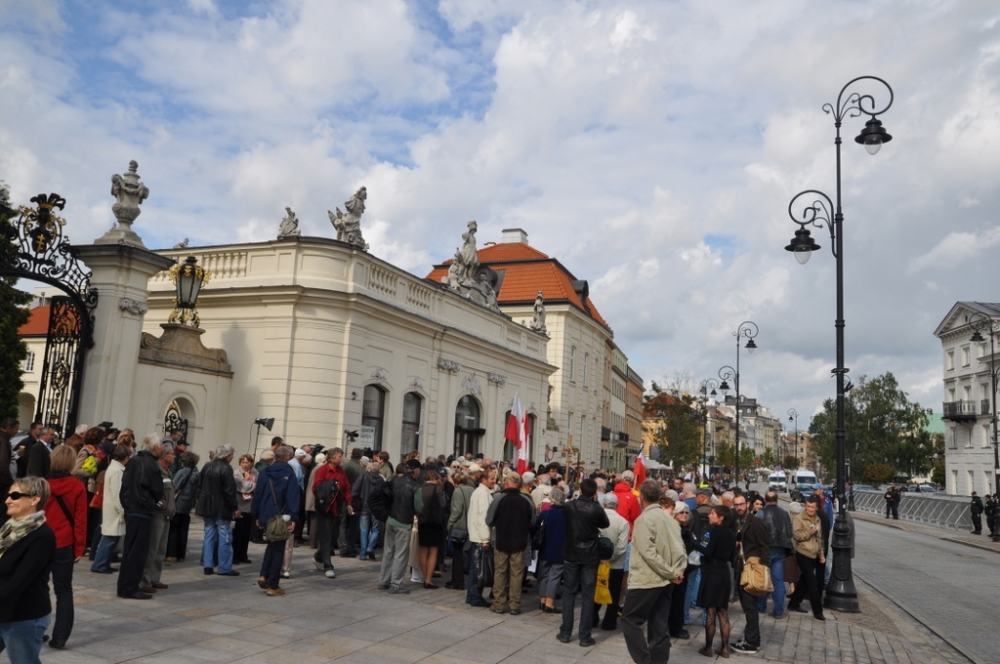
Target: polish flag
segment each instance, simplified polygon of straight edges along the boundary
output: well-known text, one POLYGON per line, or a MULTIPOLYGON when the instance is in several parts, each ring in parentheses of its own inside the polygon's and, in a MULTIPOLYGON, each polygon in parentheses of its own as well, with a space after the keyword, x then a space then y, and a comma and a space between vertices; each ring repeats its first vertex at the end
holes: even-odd
POLYGON ((644 464, 642 451, 641 450, 635 461, 633 471, 635 475, 635 488, 638 489, 639 485, 646 480, 646 470, 644 464))
POLYGON ((516 392, 506 428, 505 437, 512 442, 516 451, 516 472, 522 474, 528 470, 529 450, 529 445, 527 427, 527 416, 520 401, 518 392, 516 392))

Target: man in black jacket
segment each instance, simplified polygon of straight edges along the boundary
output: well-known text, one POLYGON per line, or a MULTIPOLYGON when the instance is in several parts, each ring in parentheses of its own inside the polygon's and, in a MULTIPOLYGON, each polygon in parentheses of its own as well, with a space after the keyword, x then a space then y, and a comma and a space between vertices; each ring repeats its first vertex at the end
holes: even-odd
POLYGON ((417 479, 421 468, 419 460, 410 459, 405 464, 402 474, 396 475, 387 486, 387 496, 390 506, 386 527, 385 544, 378 588, 394 594, 408 594, 409 590, 402 586, 409 556, 409 546, 415 511, 414 494, 421 489, 417 479))
POLYGON ((581 595, 581 614, 579 632, 579 644, 585 648, 596 644, 591 635, 592 631, 597 570, 600 560, 599 545, 600 529, 609 527, 609 520, 604 510, 595 500, 597 483, 589 478, 581 481, 580 487, 582 496, 565 504, 563 509, 565 524, 562 621, 557 639, 565 644, 570 642, 573 629, 575 600, 577 593, 581 595))
POLYGON ((153 515, 158 505, 164 498, 163 482, 158 461, 161 451, 161 441, 159 435, 150 435, 143 439, 142 448, 125 467, 119 497, 125 516, 126 531, 117 586, 117 597, 136 599, 150 599, 152 595, 140 591, 139 586, 149 551, 153 515))
POLYGON ((521 475, 511 472, 505 477, 502 496, 494 501, 496 505, 493 523, 496 540, 494 550, 494 581, 493 586, 494 600, 490 610, 495 613, 503 613, 509 597, 510 615, 520 615, 522 586, 524 566, 524 554, 528 544, 530 529, 534 519, 534 510, 533 503, 522 496, 520 491, 522 483, 521 475))
MULTIPOLYGON (((774 589, 772 595, 774 607, 772 617, 779 619, 784 618, 785 598, 784 571, 785 561, 788 556, 794 554, 794 546, 792 540, 792 526, 789 514, 779 506, 777 493, 769 490, 765 495, 765 507, 757 514, 767 530, 769 557, 769 561, 774 589)), ((767 594, 758 598, 758 613, 766 613, 767 594)))
POLYGON ((981 517, 984 510, 984 506, 981 499, 978 496, 976 491, 971 491, 971 497, 970 510, 973 527, 972 534, 981 534, 982 526, 982 521, 981 517))
MULTIPOLYGON (((740 548, 744 561, 755 557, 758 563, 767 564, 770 552, 767 526, 762 520, 750 512, 746 497, 738 494, 734 499, 734 503, 740 548)), ((740 603, 746 617, 746 625, 743 638, 730 646, 739 653, 756 653, 760 646, 760 634, 758 604, 758 597, 748 594, 739 583, 739 573, 736 577, 740 603)))
POLYGON ((239 572, 233 570, 232 520, 240 517, 236 496, 237 490, 234 473, 230 464, 234 456, 234 448, 229 445, 220 445, 216 450, 214 459, 203 468, 201 475, 201 491, 196 512, 204 520, 204 536, 202 560, 205 575, 210 575, 214 573, 216 545, 218 550, 218 574, 225 576, 238 576, 239 572))

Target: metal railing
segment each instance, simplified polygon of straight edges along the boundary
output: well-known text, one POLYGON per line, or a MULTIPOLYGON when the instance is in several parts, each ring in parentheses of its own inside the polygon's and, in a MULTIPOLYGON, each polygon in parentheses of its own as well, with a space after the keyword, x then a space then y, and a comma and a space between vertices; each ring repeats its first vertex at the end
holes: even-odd
MULTIPOLYGON (((951 496, 943 494, 927 494, 903 492, 898 509, 900 519, 956 530, 971 530, 970 498, 951 496)), ((886 503, 883 491, 854 491, 855 510, 867 513, 885 515, 886 511, 886 503)))
POLYGON ((976 402, 972 400, 957 400, 959 401, 943 402, 943 417, 966 416, 975 417, 977 414, 976 402))

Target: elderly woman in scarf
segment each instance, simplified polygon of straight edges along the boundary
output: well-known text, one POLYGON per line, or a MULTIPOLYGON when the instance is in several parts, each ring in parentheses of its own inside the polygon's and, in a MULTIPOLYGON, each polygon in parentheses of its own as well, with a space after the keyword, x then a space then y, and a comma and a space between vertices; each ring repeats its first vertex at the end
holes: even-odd
POLYGON ((0 652, 6 649, 11 662, 40 664, 40 651, 52 609, 48 581, 56 549, 56 536, 47 523, 43 508, 50 495, 50 487, 45 479, 29 476, 15 480, 6 499, 6 506, 10 520, 0 528, 0 596, 3 600, 0 604, 0 652))

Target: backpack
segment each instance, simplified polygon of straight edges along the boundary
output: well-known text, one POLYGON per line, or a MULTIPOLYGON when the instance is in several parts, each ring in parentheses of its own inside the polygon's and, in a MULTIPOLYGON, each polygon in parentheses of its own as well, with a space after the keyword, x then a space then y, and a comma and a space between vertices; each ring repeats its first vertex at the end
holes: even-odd
POLYGON ((392 497, 391 482, 385 481, 381 487, 377 487, 369 493, 367 506, 370 512, 375 519, 381 522, 385 522, 389 518, 389 514, 392 497))
POLYGON ((321 514, 329 512, 337 499, 339 495, 339 483, 334 479, 329 479, 323 481, 315 486, 316 512, 321 514))

